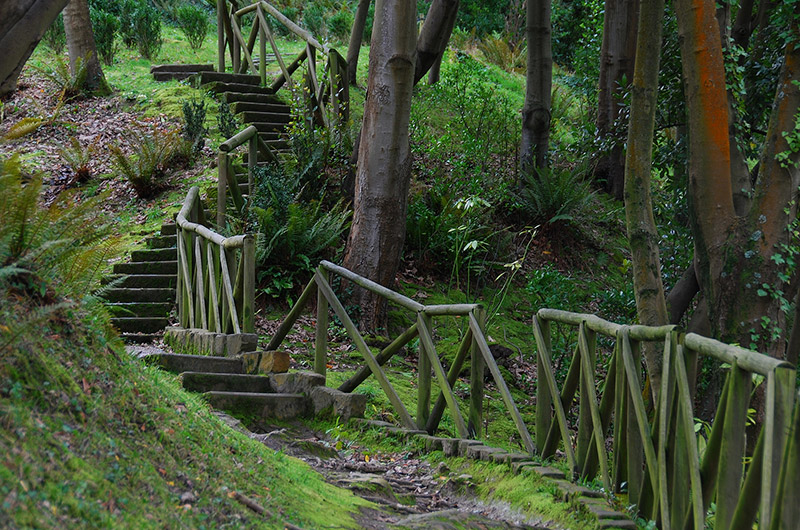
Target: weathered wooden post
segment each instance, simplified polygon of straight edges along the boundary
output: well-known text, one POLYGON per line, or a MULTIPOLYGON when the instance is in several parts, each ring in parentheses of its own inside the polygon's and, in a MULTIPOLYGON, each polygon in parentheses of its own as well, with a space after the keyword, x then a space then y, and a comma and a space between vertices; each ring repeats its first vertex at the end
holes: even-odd
POLYGON ((248 194, 251 200, 254 193, 254 171, 258 163, 258 133, 256 130, 250 138, 248 144, 248 194))
POLYGON ((226 202, 226 196, 228 176, 228 158, 227 153, 220 151, 218 155, 218 173, 217 196, 217 204, 216 227, 217 231, 223 230, 225 226, 226 202))
MULTIPOLYGON (((474 438, 479 439, 482 435, 485 361, 479 349, 477 339, 474 338, 471 350, 470 379, 470 398, 469 421, 469 428, 474 434, 474 438)), ((486 319, 486 312, 481 308, 474 310, 474 315, 479 325, 481 334, 485 333, 486 319)), ((473 337, 478 334, 474 333, 473 337)))
POLYGON ((217 0, 217 28, 218 50, 218 72, 225 72, 225 24, 224 19, 227 10, 225 0, 217 0))
POLYGON ((242 256, 243 264, 243 291, 242 314, 242 329, 243 333, 255 333, 254 321, 255 279, 255 238, 251 233, 244 236, 242 256))
POLYGON ((263 16, 261 4, 257 4, 257 16, 255 17, 254 24, 258 24, 259 28, 259 51, 260 55, 259 62, 259 69, 260 83, 262 86, 266 85, 266 41, 267 39, 266 30, 263 24, 265 17, 263 16))
MULTIPOLYGON (((418 391, 416 421, 418 429, 425 429, 430 415, 431 387, 431 363, 429 357, 430 352, 426 352, 422 339, 420 339, 418 349, 418 391)), ((427 328, 430 329, 430 317, 421 311, 418 314, 418 319, 422 321, 427 328)))
MULTIPOLYGON (((315 354, 314 371, 318 374, 325 376, 326 374, 327 353, 328 347, 327 337, 329 322, 329 314, 328 301, 322 290, 317 288, 317 317, 315 335, 315 354)), ((329 273, 323 266, 317 267, 317 275, 327 283, 329 279, 329 273)))

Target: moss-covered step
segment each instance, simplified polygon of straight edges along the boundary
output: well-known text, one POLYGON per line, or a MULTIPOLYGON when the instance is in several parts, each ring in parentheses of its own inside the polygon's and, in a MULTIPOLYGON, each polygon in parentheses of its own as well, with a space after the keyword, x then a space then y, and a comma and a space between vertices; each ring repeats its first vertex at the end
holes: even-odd
POLYGON ((155 333, 160 331, 169 325, 169 320, 165 317, 115 317, 111 319, 111 324, 118 330, 124 333, 128 332, 141 333, 155 333))
POLYGON ((117 263, 112 267, 115 274, 166 274, 177 274, 177 260, 171 260, 169 261, 147 262, 117 263))
POLYGON ((131 262, 148 262, 171 261, 177 259, 177 250, 176 246, 171 248, 150 249, 136 250, 131 253, 131 262))
POLYGON ((174 288, 177 283, 177 274, 168 274, 156 275, 152 274, 138 275, 123 275, 117 274, 105 277, 100 281, 105 285, 113 284, 113 288, 174 288))
POLYGON ((169 288, 111 288, 105 290, 101 295, 106 301, 111 302, 173 302, 175 299, 175 289, 169 288))
POLYGON ((186 372, 228 373, 243 374, 243 369, 241 360, 233 358, 210 356, 204 356, 177 354, 160 353, 143 356, 142 360, 149 364, 158 366, 167 371, 178 374, 186 372))
POLYGON ((217 391, 224 392, 267 393, 275 392, 268 376, 224 373, 190 372, 184 372, 179 375, 183 387, 187 390, 200 393, 217 391))
POLYGON ((170 302, 148 302, 142 303, 128 302, 122 303, 111 303, 105 304, 112 316, 117 317, 159 317, 166 318, 174 304, 170 302))

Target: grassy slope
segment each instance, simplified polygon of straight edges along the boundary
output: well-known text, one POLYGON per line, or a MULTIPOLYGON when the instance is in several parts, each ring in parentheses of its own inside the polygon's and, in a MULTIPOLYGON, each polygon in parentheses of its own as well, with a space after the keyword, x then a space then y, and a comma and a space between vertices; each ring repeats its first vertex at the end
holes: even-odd
POLYGON ((103 320, 84 308, 61 309, 38 321, 30 319, 32 302, 4 291, 0 304, 0 321, 4 322, 0 342, 0 454, 4 454, 0 468, 0 527, 169 527, 215 528, 226 527, 278 527, 284 521, 310 528, 336 521, 341 527, 354 526, 350 515, 365 503, 348 492, 328 485, 303 463, 269 449, 224 425, 201 399, 182 390, 176 378, 130 359, 116 338, 110 340, 103 320), (236 491, 270 510, 271 516, 257 515, 232 498, 236 491))

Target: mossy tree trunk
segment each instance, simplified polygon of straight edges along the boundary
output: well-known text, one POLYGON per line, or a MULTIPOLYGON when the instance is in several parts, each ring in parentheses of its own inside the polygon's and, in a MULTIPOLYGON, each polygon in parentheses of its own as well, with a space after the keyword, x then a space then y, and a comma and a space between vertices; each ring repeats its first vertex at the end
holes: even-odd
MULTIPOLYGON (((371 45, 367 96, 362 127, 355 186, 353 222, 344 257, 344 267, 390 288, 394 283, 404 242, 408 190, 410 181, 411 155, 409 145, 409 122, 416 53, 416 2, 412 0, 377 0, 371 45)), ((378 329, 385 324, 385 301, 358 287, 351 300, 361 309, 359 322, 362 329, 378 329)))
POLYGON ((70 60, 70 71, 75 74, 77 67, 78 60, 87 61, 86 68, 87 72, 85 86, 87 90, 98 95, 104 95, 109 93, 110 89, 105 79, 97 52, 95 41, 93 33, 87 0, 70 0, 63 12, 66 39, 70 60))
POLYGON ((68 0, 5 0, 0 3, 0 70, 0 98, 14 91, 20 71, 36 47, 45 32, 65 6, 68 0))
POLYGON ((695 270, 702 295, 706 302, 711 333, 715 338, 756 348, 777 357, 784 357, 786 332, 784 301, 794 299, 798 273, 785 262, 798 242, 788 227, 797 217, 797 203, 800 174, 797 147, 793 150, 787 140, 794 133, 800 102, 800 51, 796 48, 799 34, 796 23, 800 6, 795 8, 790 41, 785 50, 785 64, 779 80, 770 121, 749 206, 740 214, 734 204, 737 184, 744 181, 739 164, 733 164, 729 134, 729 112, 720 33, 714 1, 709 0, 678 0, 676 4, 683 62, 689 130, 689 192, 693 233, 695 241, 695 270))
MULTIPOLYGON (((653 0, 642 4, 638 25, 638 40, 635 67, 632 80, 632 91, 624 179, 624 192, 627 232, 632 254, 632 267, 637 311, 640 323, 655 326, 667 324, 668 320, 658 246, 659 239, 652 211, 651 180, 652 150, 656 108, 664 0, 653 0)), ((644 353, 652 388, 660 389, 661 353, 657 348, 644 348, 644 353)))

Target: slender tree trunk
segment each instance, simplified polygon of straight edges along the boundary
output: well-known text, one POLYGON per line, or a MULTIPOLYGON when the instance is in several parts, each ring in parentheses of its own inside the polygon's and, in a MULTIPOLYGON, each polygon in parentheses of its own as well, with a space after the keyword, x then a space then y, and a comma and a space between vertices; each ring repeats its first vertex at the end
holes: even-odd
POLYGON ((456 21, 459 5, 459 0, 433 0, 429 9, 424 23, 421 29, 417 43, 417 60, 414 77, 415 85, 421 79, 442 56, 445 50, 456 21))
POLYGON ((97 52, 91 24, 87 0, 70 0, 63 12, 66 39, 70 60, 70 71, 75 73, 78 59, 88 61, 85 88, 97 94, 107 94, 110 90, 104 76, 97 52))
POLYGON ((755 18, 753 15, 755 0, 741 0, 733 25, 731 35, 734 42, 739 46, 746 49, 755 24, 755 18))
POLYGON ((371 0, 359 0, 352 29, 347 53, 348 75, 348 82, 352 85, 356 85, 357 68, 363 36, 371 0))
MULTIPOLYGON (((375 23, 371 45, 367 98, 365 104, 355 188, 354 216, 343 265, 353 271, 386 286, 393 286, 400 259, 405 236, 405 220, 410 177, 411 159, 408 130, 415 63, 416 37, 416 0, 376 0, 375 23)), ((353 300, 361 308, 360 323, 362 329, 375 329, 383 326, 385 319, 385 302, 368 292, 357 288, 353 300)))
POLYGON ((548 160, 552 79, 551 18, 551 2, 547 0, 528 0, 526 16, 527 56, 526 95, 522 113, 521 158, 521 168, 525 171, 547 167, 548 160))
POLYGON ((606 0, 605 5, 603 38, 601 50, 599 81, 597 127, 599 136, 610 144, 609 152, 598 160, 595 176, 600 179, 605 179, 605 190, 617 199, 622 199, 623 195, 625 164, 625 155, 623 145, 625 131, 622 124, 624 105, 622 96, 633 76, 634 61, 637 49, 637 25, 639 6, 639 0, 606 0))
MULTIPOLYGON (((668 317, 662 277, 658 245, 659 239, 652 211, 651 184, 652 151, 658 84, 659 63, 664 9, 664 0, 651 0, 642 4, 638 27, 638 43, 633 80, 624 184, 624 191, 627 232, 632 254, 633 278, 638 317, 641 324, 655 326, 668 324, 668 317)), ((658 348, 646 347, 643 351, 650 376, 651 388, 660 389, 662 354, 658 348)))
POLYGON ((47 29, 53 22, 69 0, 3 0, 0 4, 0 58, 0 98, 14 91, 20 71, 47 29))

